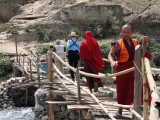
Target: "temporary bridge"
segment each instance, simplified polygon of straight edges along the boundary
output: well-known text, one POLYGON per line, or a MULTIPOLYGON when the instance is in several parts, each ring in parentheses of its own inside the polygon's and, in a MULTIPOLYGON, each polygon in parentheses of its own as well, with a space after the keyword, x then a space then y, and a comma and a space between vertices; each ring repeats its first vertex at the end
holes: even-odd
MULTIPOLYGON (((149 60, 144 56, 147 46, 146 37, 144 37, 141 42, 141 45, 137 45, 135 49, 135 54, 134 67, 117 73, 108 74, 104 74, 100 73, 97 75, 84 72, 84 71, 79 70, 83 67, 72 68, 69 64, 64 61, 54 52, 46 54, 47 60, 47 64, 48 68, 47 76, 42 76, 41 73, 47 73, 40 68, 40 55, 36 55, 32 50, 28 55, 24 56, 17 52, 17 58, 15 61, 16 65, 23 73, 26 78, 26 82, 18 86, 11 87, 13 89, 37 85, 39 87, 44 87, 49 89, 49 100, 45 102, 49 104, 49 120, 55 120, 54 109, 54 104, 64 104, 68 106, 68 109, 73 109, 79 111, 79 120, 83 119, 81 112, 85 109, 90 110, 100 110, 107 115, 106 120, 110 119, 113 120, 121 119, 123 120, 127 119, 142 120, 159 120, 160 101, 157 89, 155 80, 153 79, 152 72, 160 72, 160 69, 152 68, 150 66, 149 60), (135 75, 134 86, 134 105, 125 105, 117 104, 116 100, 112 98, 108 97, 103 93, 91 93, 86 86, 81 85, 80 80, 80 75, 91 77, 107 79, 111 81, 115 81, 115 77, 132 71, 134 71, 135 75), (57 66, 52 62, 55 57, 61 62, 64 67, 70 69, 76 73, 76 82, 72 81, 66 74, 61 73, 57 66), (122 116, 115 116, 115 112, 119 107, 123 108, 125 109, 122 116), (54 101, 54 95, 62 95, 67 101, 54 101), (148 103, 148 94, 152 97, 150 106, 148 103), (146 85, 147 81, 150 89, 150 94, 148 91, 146 85), (143 104, 141 103, 143 98, 143 104), (35 63, 35 58, 37 59, 35 63), (141 91, 143 87, 143 92, 141 91)), ((113 88, 105 87, 102 89, 106 89, 113 92, 117 91, 113 88)), ((104 61, 109 62, 105 58, 104 61)))

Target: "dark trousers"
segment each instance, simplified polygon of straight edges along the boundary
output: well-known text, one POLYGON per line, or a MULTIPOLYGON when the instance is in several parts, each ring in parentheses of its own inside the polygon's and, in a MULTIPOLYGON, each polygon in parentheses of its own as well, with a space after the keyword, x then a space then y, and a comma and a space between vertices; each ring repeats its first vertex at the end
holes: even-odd
MULTIPOLYGON (((78 61, 80 59, 79 55, 79 51, 74 51, 70 50, 68 53, 68 55, 69 65, 75 68, 77 67, 78 61)), ((72 79, 76 78, 74 76, 74 72, 71 70, 70 69, 70 74, 72 79)))

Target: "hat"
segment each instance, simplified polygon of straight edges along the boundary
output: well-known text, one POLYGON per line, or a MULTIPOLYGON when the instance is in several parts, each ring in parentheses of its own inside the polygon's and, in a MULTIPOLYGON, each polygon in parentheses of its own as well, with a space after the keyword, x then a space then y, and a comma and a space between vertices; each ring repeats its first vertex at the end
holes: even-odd
POLYGON ((77 37, 78 35, 77 36, 75 32, 70 32, 72 33, 67 36, 72 37, 77 37))
POLYGON ((60 40, 56 40, 56 44, 59 45, 60 44, 60 40))

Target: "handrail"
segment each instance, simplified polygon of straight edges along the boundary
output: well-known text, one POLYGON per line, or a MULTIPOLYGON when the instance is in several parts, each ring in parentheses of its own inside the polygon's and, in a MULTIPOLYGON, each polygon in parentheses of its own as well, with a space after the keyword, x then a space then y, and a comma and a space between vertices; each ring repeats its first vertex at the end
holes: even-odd
MULTIPOLYGON (((110 78, 124 74, 129 72, 134 71, 135 68, 133 67, 128 69, 127 69, 117 73, 111 74, 107 73, 109 74, 99 74, 99 75, 88 73, 81 71, 79 71, 79 73, 85 76, 93 77, 98 78, 110 78)), ((54 57, 57 57, 60 62, 68 67, 73 71, 76 72, 76 69, 63 61, 55 52, 52 53, 56 56, 54 57)))
POLYGON ((158 92, 155 81, 154 81, 151 70, 150 64, 148 58, 145 57, 144 60, 145 64, 145 68, 147 76, 149 86, 151 93, 152 100, 151 101, 151 106, 150 110, 151 108, 150 113, 150 120, 158 120, 159 118, 159 110, 155 108, 156 102, 160 102, 160 98, 159 97, 158 92))
POLYGON ((160 72, 160 69, 156 68, 152 68, 150 69, 154 72, 160 72))

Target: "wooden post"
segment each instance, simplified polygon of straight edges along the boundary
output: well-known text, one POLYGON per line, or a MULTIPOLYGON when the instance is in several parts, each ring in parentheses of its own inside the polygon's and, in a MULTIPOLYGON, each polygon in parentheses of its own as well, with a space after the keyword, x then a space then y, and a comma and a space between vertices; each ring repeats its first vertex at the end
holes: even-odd
POLYGON ((15 40, 16 52, 16 59, 18 63, 18 53, 17 40, 15 36, 15 40))
MULTIPOLYGON (((134 109, 138 114, 142 115, 141 105, 142 103, 142 79, 140 71, 141 73, 141 60, 140 62, 141 56, 141 46, 139 45, 137 45, 135 49, 135 61, 134 59, 135 65, 134 80, 134 109)), ((134 116, 134 120, 140 120, 135 116, 134 116)))
MULTIPOLYGON (((49 51, 48 56, 48 68, 47 72, 48 70, 48 75, 49 81, 51 81, 52 83, 53 79, 53 70, 52 57, 52 52, 50 53, 49 51)), ((55 119, 54 116, 55 118, 54 113, 54 104, 49 104, 49 120, 55 120, 55 119)), ((54 96, 52 94, 50 89, 49 92, 49 101, 53 101, 54 100, 54 96)))
POLYGON ((20 57, 21 55, 20 52, 18 58, 19 56, 19 67, 21 65, 20 62, 20 57))
POLYGON ((39 55, 37 55, 37 74, 38 84, 39 82, 38 87, 40 87, 40 62, 39 55))
POLYGON ((78 95, 78 102, 80 105, 81 101, 81 97, 80 84, 80 79, 79 68, 77 66, 76 71, 76 77, 77 83, 78 95))
POLYGON ((24 63, 25 57, 23 55, 23 69, 24 67, 24 63))
POLYGON ((25 105, 28 105, 28 88, 26 88, 26 96, 25 105))
POLYGON ((156 86, 156 82, 154 81, 153 76, 151 70, 150 64, 148 59, 146 57, 145 60, 145 68, 146 72, 149 85, 151 93, 152 100, 151 100, 150 115, 150 120, 159 120, 159 111, 156 107, 156 102, 160 102, 160 97, 159 99, 158 91, 156 86))
POLYGON ((30 71, 30 80, 32 80, 32 62, 30 57, 29 59, 30 71))
POLYGON ((48 77, 50 81, 53 81, 53 70, 52 57, 52 53, 48 53, 48 71, 47 69, 48 73, 48 77))
MULTIPOLYGON (((77 82, 78 96, 78 104, 82 103, 81 102, 81 96, 80 83, 80 79, 79 68, 77 66, 76 71, 76 78, 77 82)), ((79 120, 82 120, 82 111, 80 110, 78 111, 79 115, 79 120)))
POLYGON ((145 72, 144 61, 144 57, 147 46, 148 41, 148 37, 147 36, 143 36, 142 41, 142 56, 141 61, 142 67, 143 81, 143 116, 144 120, 148 120, 148 96, 147 81, 145 72))

